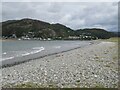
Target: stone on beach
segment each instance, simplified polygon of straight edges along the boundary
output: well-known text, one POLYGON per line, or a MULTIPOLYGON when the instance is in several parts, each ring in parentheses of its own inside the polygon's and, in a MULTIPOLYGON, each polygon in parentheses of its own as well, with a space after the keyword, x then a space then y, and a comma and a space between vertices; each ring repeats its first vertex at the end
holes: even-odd
POLYGON ((102 42, 100 43, 96 43, 83 48, 80 48, 66 52, 57 54, 34 60, 10 67, 2 68, 2 86, 4 86, 8 83, 11 83, 14 87, 14 84, 20 84, 28 82, 33 82, 42 84, 48 87, 56 86, 61 88, 63 87, 67 87, 71 88, 76 87, 95 87, 96 84, 98 87, 98 84, 105 87, 112 88, 117 87, 118 79, 118 64, 117 60, 114 60, 113 56, 113 52, 116 56, 117 54, 116 44, 115 43, 107 42, 102 42), (107 54, 104 53, 107 52, 107 54), (105 66, 108 65, 110 66, 105 66))

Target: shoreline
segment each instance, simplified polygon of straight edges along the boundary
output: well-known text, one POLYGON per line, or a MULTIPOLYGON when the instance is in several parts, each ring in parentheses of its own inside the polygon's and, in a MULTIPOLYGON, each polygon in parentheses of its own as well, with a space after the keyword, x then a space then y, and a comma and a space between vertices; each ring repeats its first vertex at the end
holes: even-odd
POLYGON ((37 83, 43 86, 47 87, 52 84, 60 88, 65 87, 73 88, 76 87, 94 87, 99 85, 99 86, 103 87, 112 88, 117 87, 117 81, 118 83, 117 77, 118 79, 117 73, 118 73, 117 69, 116 69, 118 65, 117 58, 114 57, 113 54, 117 55, 116 54, 116 43, 111 42, 99 41, 101 43, 97 43, 97 42, 91 45, 89 45, 85 47, 79 48, 75 48, 77 49, 62 52, 40 58, 16 65, 15 65, 11 67, 7 67, 2 69, 3 75, 3 81, 2 86, 9 85, 5 87, 15 87, 15 85, 17 85, 28 82, 37 83))
POLYGON ((4 39, 0 38, 0 41, 14 41, 18 39, 4 39))
MULTIPOLYGON (((81 48, 82 47, 78 47, 76 48, 70 49, 68 50, 55 53, 44 55, 36 58, 30 59, 24 61, 18 62, 16 62, 12 64, 7 64, 2 66, 2 68, 13 67, 11 66, 17 65, 28 62, 34 60, 39 59, 50 56, 63 53, 66 52, 67 52, 77 49, 81 48)), ((0 66, 0 68, 1 68, 1 67, 0 66)))
MULTIPOLYGON (((15 60, 12 62, 9 61, 9 59, 7 60, 2 61, 2 64, 5 64, 1 66, 0 64, 0 68, 3 67, 1 68, 11 67, 15 65, 21 64, 27 62, 31 61, 32 60, 39 59, 49 56, 57 54, 66 52, 77 49, 81 48, 85 48, 80 46, 78 47, 77 47, 67 50, 58 52, 52 53, 46 55, 38 56, 40 57, 35 57, 31 59, 21 60, 18 62, 15 60), (8 63, 8 64, 7 65, 7 63, 8 63)), ((87 47, 87 46, 100 43, 102 41, 98 41, 94 40, 95 41, 89 41, 89 45, 84 46, 87 47)), ((11 59, 10 59, 11 61, 13 60, 11 59)))

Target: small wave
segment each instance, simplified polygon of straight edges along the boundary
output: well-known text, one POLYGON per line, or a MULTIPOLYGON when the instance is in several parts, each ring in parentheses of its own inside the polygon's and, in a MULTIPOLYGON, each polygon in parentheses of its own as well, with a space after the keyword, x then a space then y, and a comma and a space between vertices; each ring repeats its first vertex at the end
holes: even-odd
POLYGON ((3 54, 7 54, 5 51, 3 54))
MULTIPOLYGON (((12 59, 16 57, 26 56, 31 54, 35 54, 40 52, 46 49, 43 47, 35 47, 33 48, 29 51, 12 51, 12 56, 6 58, 2 58, 2 60, 12 59), (13 56, 14 56, 14 57, 13 58, 13 56)), ((3 55, 7 54, 9 53, 4 52, 3 55)))
POLYGON ((43 47, 35 47, 31 49, 35 49, 33 51, 22 54, 22 56, 26 56, 32 54, 38 53, 46 49, 43 47))
POLYGON ((7 58, 2 58, 2 60, 13 59, 15 57, 9 57, 7 58))
POLYGON ((26 56, 31 54, 29 53, 26 53, 22 54, 22 56, 26 56))
POLYGON ((26 56, 32 54, 38 53, 46 49, 43 47, 35 47, 31 49, 35 49, 28 52, 21 54, 21 56, 26 56))
POLYGON ((54 48, 61 48, 61 46, 57 46, 54 48))
POLYGON ((32 49, 37 49, 44 50, 46 48, 42 47, 35 47, 32 49))
POLYGON ((29 53, 32 54, 33 54, 43 51, 43 49, 39 49, 41 50, 36 50, 29 53))

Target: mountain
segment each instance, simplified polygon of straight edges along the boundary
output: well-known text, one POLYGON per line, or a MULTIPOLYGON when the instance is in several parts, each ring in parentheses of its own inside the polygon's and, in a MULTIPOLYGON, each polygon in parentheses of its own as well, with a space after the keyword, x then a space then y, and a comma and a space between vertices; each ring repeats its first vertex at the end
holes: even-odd
POLYGON ((81 39, 81 37, 83 37, 82 39, 86 36, 88 36, 100 38, 102 39, 109 38, 112 36, 114 36, 113 33, 107 31, 103 29, 91 28, 93 29, 84 29, 72 30, 71 28, 67 27, 64 25, 58 23, 54 24, 52 24, 38 20, 31 19, 27 18, 19 20, 10 20, 3 22, 2 23, 2 36, 5 37, 10 38, 14 37, 19 38, 23 37, 36 38, 40 38, 45 39, 49 38, 54 39, 81 39))
POLYGON ((120 32, 111 32, 115 34, 115 36, 120 37, 120 32))
POLYGON ((17 37, 20 37, 28 33, 29 32, 34 32, 35 34, 39 33, 37 32, 40 31, 44 29, 49 27, 50 24, 48 23, 36 20, 28 19, 24 19, 20 20, 12 20, 5 22, 2 23, 2 35, 4 36, 8 36, 8 37, 12 35, 12 34, 16 34, 17 37))
POLYGON ((71 29, 63 25, 58 23, 56 24, 52 24, 45 22, 37 20, 29 19, 23 19, 21 20, 11 20, 3 22, 2 23, 2 35, 5 36, 9 37, 13 35, 13 34, 17 34, 16 35, 19 39, 21 36, 28 35, 28 33, 34 34, 34 36, 31 35, 31 37, 37 37, 46 38, 50 37, 51 38, 62 37, 64 38, 70 36, 68 35, 73 35, 74 31, 71 29))
POLYGON ((88 28, 84 28, 86 29, 82 29, 76 30, 76 35, 78 36, 82 34, 90 36, 98 37, 96 38, 101 39, 107 39, 111 37, 114 37, 116 35, 114 33, 106 31, 107 30, 96 28, 90 28, 92 29, 88 28))

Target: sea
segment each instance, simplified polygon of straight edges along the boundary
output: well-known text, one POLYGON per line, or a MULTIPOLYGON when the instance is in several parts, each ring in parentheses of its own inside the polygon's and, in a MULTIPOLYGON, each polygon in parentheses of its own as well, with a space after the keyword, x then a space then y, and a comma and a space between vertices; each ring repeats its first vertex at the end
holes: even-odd
POLYGON ((66 51, 80 47, 84 47, 90 45, 91 41, 72 41, 68 40, 70 41, 62 40, 46 41, 30 40, 5 40, 7 41, 2 41, 2 60, 1 58, 0 62, 2 62, 2 66, 6 65, 13 64, 20 62, 23 62, 28 60, 32 60, 45 56, 57 53, 66 51))

